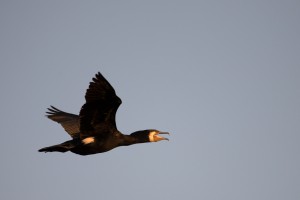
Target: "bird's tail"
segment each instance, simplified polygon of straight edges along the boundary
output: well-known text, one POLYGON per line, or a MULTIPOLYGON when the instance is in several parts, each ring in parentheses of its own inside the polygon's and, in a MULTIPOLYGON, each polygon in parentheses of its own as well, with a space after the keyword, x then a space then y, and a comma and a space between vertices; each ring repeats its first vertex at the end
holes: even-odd
POLYGON ((74 142, 71 140, 60 144, 47 147, 45 147, 41 149, 37 150, 40 152, 62 152, 62 153, 66 152, 70 150, 76 146, 74 142))

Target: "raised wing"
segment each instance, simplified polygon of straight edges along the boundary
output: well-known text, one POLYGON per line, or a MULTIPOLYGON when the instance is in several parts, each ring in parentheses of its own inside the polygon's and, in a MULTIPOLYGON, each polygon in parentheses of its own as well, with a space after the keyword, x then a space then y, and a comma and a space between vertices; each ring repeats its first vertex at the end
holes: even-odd
POLYGON ((60 124, 65 130, 72 138, 79 138, 80 136, 80 130, 79 126, 80 126, 79 116, 77 115, 72 114, 64 112, 52 106, 50 107, 52 108, 48 108, 48 111, 46 116, 50 119, 60 124))
POLYGON ((104 78, 100 72, 98 72, 90 83, 89 87, 86 92, 85 98, 86 102, 82 107, 80 113, 80 137, 83 138, 96 135, 100 136, 104 136, 111 133, 115 130, 117 130, 115 119, 116 113, 118 108, 122 102, 120 98, 116 95, 115 91, 108 81, 104 78))

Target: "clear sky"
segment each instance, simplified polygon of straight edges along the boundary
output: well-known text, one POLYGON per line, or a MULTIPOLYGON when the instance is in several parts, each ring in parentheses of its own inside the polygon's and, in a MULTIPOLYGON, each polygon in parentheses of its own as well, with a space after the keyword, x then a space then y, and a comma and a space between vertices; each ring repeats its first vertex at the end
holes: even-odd
POLYGON ((296 200, 300 199, 300 34, 300 1, 293 0, 211 1, 166 1, 162 0, 140 1, 17 1, 1 0, 0 5, 0 77, 1 99, 0 129, 1 133, 0 148, 1 163, 0 168, 0 199, 11 200, 96 199, 161 200, 165 199, 180 200, 184 199, 227 200, 296 200), (65 111, 77 114, 84 102, 84 95, 90 80, 99 71, 108 79, 124 102, 117 112, 117 124, 120 131, 127 134, 137 130, 152 128, 171 132, 170 141, 117 148, 109 152, 85 157, 69 153, 38 153, 39 148, 67 141, 69 137, 59 125, 44 117, 47 106, 53 105, 65 111))

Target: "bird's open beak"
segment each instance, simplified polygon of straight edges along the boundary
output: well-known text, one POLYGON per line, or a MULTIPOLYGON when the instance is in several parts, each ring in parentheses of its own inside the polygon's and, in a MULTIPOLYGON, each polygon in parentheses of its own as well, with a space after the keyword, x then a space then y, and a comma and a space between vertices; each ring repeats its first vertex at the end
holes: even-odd
POLYGON ((162 134, 166 134, 170 135, 170 133, 168 132, 158 132, 158 133, 154 135, 154 137, 155 141, 166 140, 170 141, 168 140, 170 139, 160 136, 162 134))

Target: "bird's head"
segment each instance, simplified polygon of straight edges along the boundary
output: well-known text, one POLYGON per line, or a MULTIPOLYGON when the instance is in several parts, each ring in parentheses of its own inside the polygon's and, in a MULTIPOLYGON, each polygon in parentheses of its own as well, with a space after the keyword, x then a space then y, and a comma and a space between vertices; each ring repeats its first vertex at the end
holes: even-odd
POLYGON ((170 139, 161 136, 161 134, 169 134, 168 132, 164 132, 153 129, 148 129, 150 130, 144 130, 135 132, 130 135, 133 136, 137 138, 142 142, 157 142, 163 140, 168 140, 170 139))

